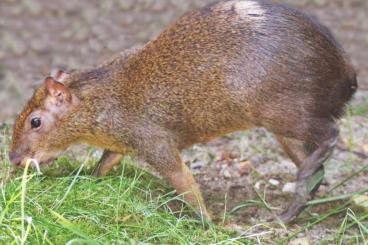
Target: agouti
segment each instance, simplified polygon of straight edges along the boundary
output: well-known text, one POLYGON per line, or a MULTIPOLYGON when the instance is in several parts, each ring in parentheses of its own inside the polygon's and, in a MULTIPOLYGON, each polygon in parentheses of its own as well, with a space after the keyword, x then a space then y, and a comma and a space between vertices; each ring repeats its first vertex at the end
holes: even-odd
POLYGON ((330 156, 338 137, 337 119, 343 115, 345 105, 357 89, 356 75, 348 58, 329 30, 315 19, 297 10, 284 5, 252 0, 232 0, 218 2, 186 14, 160 34, 156 39, 148 43, 144 47, 123 52, 112 60, 92 69, 68 73, 59 71, 46 78, 43 84, 35 92, 16 121, 9 158, 16 165, 24 166, 26 158, 33 158, 40 162, 48 162, 71 145, 78 143, 85 143, 106 149, 95 173, 98 176, 106 175, 113 166, 119 163, 124 154, 133 154, 150 164, 193 206, 205 217, 210 219, 197 184, 189 169, 182 161, 180 155, 181 150, 197 143, 202 143, 231 132, 262 126, 273 133, 298 168, 296 193, 288 209, 280 215, 285 222, 293 220, 305 206, 306 201, 312 198, 323 177, 323 162, 330 156))

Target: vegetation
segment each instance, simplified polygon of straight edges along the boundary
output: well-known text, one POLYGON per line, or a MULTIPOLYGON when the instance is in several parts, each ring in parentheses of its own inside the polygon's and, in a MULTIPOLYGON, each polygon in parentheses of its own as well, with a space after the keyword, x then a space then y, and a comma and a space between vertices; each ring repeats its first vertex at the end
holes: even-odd
MULTIPOLYGON (((206 224, 196 218, 162 181, 141 170, 131 166, 131 161, 128 157, 124 160, 121 168, 116 175, 98 179, 90 176, 87 165, 90 160, 88 156, 86 161, 66 177, 50 177, 43 175, 37 175, 28 169, 18 173, 1 188, 0 209, 0 243, 29 244, 130 244, 143 243, 172 244, 206 243, 231 244, 242 244, 247 243, 243 236, 219 226, 206 224), (176 204, 178 210, 174 211, 170 208, 170 204, 176 204)), ((64 163, 69 159, 63 158, 56 163, 56 168, 64 163)), ((6 152, 2 151, 4 160, 6 152)), ((53 175, 55 168, 49 173, 53 175)), ((8 166, 8 162, 4 161, 4 164, 8 166)), ((76 167, 77 162, 73 162, 76 167)))
MULTIPOLYGON (((325 242, 333 242, 337 244, 366 244, 368 237, 368 214, 367 209, 356 210, 353 198, 359 194, 364 197, 364 191, 337 196, 328 196, 309 202, 311 206, 324 204, 327 208, 318 214, 314 214, 307 209, 308 216, 303 221, 303 226, 290 226, 285 236, 285 226, 276 222, 269 223, 262 232, 248 233, 253 228, 240 224, 235 225, 231 222, 236 210, 255 205, 259 208, 272 209, 265 196, 261 193, 253 200, 248 200, 243 204, 231 210, 227 210, 221 220, 212 224, 206 224, 194 215, 163 181, 147 172, 136 167, 130 158, 125 158, 120 169, 110 176, 100 179, 89 176, 97 158, 95 150, 89 148, 83 162, 79 162, 66 157, 61 158, 51 167, 42 168, 44 175, 37 175, 32 169, 27 169, 14 171, 7 159, 7 145, 9 141, 9 127, 2 126, 1 162, 0 232, 1 243, 24 244, 133 244, 141 243, 152 244, 253 244, 259 242, 275 242, 283 244, 322 223, 330 223, 332 217, 338 217, 339 223, 332 227, 334 230, 329 237, 324 237, 325 242), (267 235, 267 240, 263 239, 262 235, 267 235)), ((366 172, 367 166, 349 176, 342 181, 346 182, 357 175, 366 172)))

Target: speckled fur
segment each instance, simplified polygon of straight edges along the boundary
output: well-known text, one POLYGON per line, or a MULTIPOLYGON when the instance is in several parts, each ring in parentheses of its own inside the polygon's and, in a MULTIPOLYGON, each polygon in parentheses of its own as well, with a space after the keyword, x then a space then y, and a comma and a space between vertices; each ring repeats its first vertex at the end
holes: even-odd
MULTIPOLYGON (((56 128, 43 137, 44 143, 37 146, 41 149, 57 148, 61 150, 74 143, 85 142, 118 153, 134 152, 156 167, 164 175, 178 168, 179 151, 196 143, 202 143, 231 132, 256 127, 264 127, 278 136, 294 139, 318 146, 333 134, 331 129, 337 119, 343 114, 345 103, 349 101, 357 87, 355 72, 345 54, 326 27, 299 11, 283 5, 250 1, 222 1, 188 13, 170 26, 157 38, 141 48, 121 54, 112 60, 96 68, 72 73, 65 83, 72 93, 78 97, 81 103, 59 121, 56 128), (246 6, 254 8, 247 11, 246 6)), ((15 126, 12 150, 16 151, 25 118, 35 108, 42 106, 44 92, 40 87, 19 118, 15 126)))

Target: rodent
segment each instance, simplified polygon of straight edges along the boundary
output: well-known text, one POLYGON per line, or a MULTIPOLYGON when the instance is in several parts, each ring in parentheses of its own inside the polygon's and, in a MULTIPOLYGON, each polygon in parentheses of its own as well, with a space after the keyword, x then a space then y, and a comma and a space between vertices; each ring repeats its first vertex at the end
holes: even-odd
POLYGON ((206 218, 210 219, 198 186, 189 169, 182 161, 180 155, 181 150, 197 143, 204 143, 231 132, 262 126, 273 133, 298 168, 296 193, 289 207, 279 216, 286 222, 292 221, 303 209, 318 187, 322 179, 312 184, 313 176, 323 173, 323 163, 331 154, 338 137, 337 120, 343 115, 346 103, 351 99, 358 86, 355 72, 348 57, 328 29, 315 19, 298 10, 285 5, 253 0, 230 0, 217 2, 200 9, 189 12, 172 24, 155 39, 142 47, 124 52, 107 62, 95 68, 69 73, 59 71, 46 78, 44 82, 35 92, 16 121, 9 158, 16 165, 25 165, 25 158, 33 158, 41 162, 48 162, 71 145, 82 142, 106 149, 95 173, 99 176, 104 175, 121 160, 124 154, 135 154, 150 164, 180 193, 185 193, 184 198, 206 218))

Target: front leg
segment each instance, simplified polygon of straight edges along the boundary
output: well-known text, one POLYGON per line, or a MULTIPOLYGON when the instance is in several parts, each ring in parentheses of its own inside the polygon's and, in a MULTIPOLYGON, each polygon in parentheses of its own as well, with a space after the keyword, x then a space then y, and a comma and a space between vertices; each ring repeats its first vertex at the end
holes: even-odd
POLYGON ((110 152, 112 151, 105 150, 103 153, 103 154, 93 173, 93 176, 102 177, 102 176, 106 176, 114 166, 119 164, 123 157, 123 155, 118 153, 110 152))
POLYGON ((208 221, 212 220, 207 210, 199 187, 190 170, 180 159, 180 162, 174 163, 176 164, 175 169, 170 168, 166 169, 165 167, 155 166, 156 169, 160 172, 161 176, 165 178, 170 184, 171 186, 175 188, 176 192, 183 195, 185 201, 189 203, 190 205, 196 209, 199 214, 204 217, 208 221))
MULTIPOLYGON (((198 185, 189 169, 183 162, 180 156, 179 150, 167 134, 157 135, 157 130, 156 133, 147 137, 137 144, 139 146, 138 153, 142 157, 159 172, 162 177, 173 187, 179 195, 183 195, 185 201, 198 211, 197 212, 203 216, 207 221, 212 220, 206 208, 198 185)), ((154 130, 150 131, 154 133, 154 130)))

